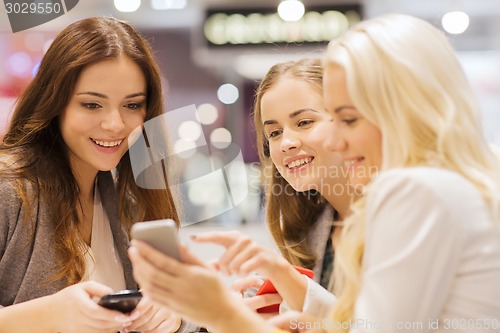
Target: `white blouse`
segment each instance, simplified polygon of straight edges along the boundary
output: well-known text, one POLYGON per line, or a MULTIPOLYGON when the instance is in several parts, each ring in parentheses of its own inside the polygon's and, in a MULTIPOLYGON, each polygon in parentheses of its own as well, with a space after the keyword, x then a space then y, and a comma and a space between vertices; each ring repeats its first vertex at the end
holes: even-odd
POLYGON ((94 207, 91 244, 85 257, 86 261, 86 275, 82 281, 92 280, 108 286, 116 291, 126 289, 123 267, 115 245, 108 217, 103 207, 96 182, 94 193, 94 207))
POLYGON ((366 226, 366 237, 362 287, 356 303, 355 316, 350 332, 428 332, 433 331, 448 332, 500 332, 500 233, 490 211, 479 192, 470 182, 457 173, 442 169, 427 167, 415 167, 391 170, 380 174, 374 181, 367 195, 366 226))

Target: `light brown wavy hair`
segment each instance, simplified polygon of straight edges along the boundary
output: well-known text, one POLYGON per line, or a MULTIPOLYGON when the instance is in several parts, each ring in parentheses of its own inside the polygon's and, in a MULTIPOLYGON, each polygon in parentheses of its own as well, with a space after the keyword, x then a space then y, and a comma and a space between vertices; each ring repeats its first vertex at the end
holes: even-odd
MULTIPOLYGON (((58 258, 55 275, 49 278, 53 282, 63 280, 69 285, 80 282, 85 272, 85 245, 82 235, 78 232, 80 225, 77 212, 80 190, 70 165, 67 146, 62 138, 59 125, 59 116, 68 104, 80 74, 87 66, 103 61, 126 56, 136 63, 142 70, 147 85, 146 112, 145 122, 164 113, 161 73, 146 39, 126 22, 108 17, 93 17, 74 22, 59 33, 44 56, 37 73, 33 80, 18 99, 8 130, 0 147, 0 156, 7 156, 11 162, 8 168, 2 168, 2 175, 15 180, 16 189, 24 205, 28 206, 40 199, 28 197, 26 183, 32 185, 38 198, 42 198, 49 207, 50 218, 56 239, 55 247, 58 258)), ((167 218, 171 218, 179 223, 173 196, 167 185, 165 190, 152 190, 140 188, 134 180, 128 151, 122 158, 116 168, 116 184, 121 223, 128 232, 133 222, 167 218)), ((34 225, 37 221, 27 221, 34 225)))
POLYGON ((316 264, 317 259, 307 243, 307 234, 325 208, 327 202, 319 192, 312 190, 301 192, 295 191, 292 187, 280 174, 270 158, 269 143, 264 131, 261 112, 261 101, 264 95, 280 81, 293 79, 303 81, 311 85, 321 96, 322 92, 323 71, 321 59, 305 58, 300 60, 280 63, 271 67, 256 89, 253 112, 254 124, 257 135, 257 147, 260 159, 265 190, 266 210, 266 217, 269 229, 275 242, 283 255, 290 263, 312 269, 316 264))

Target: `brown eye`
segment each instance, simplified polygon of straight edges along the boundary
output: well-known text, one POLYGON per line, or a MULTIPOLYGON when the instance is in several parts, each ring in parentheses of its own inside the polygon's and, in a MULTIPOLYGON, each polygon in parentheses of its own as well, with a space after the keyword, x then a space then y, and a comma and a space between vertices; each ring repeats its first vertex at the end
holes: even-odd
POLYGON ((268 136, 269 138, 273 138, 281 134, 283 132, 280 130, 277 130, 270 132, 268 136))
POLYGON ((297 126, 300 127, 306 126, 311 124, 315 121, 311 120, 302 120, 298 122, 297 126))
POLYGON ((81 103, 81 104, 84 108, 91 109, 97 109, 101 107, 99 104, 95 103, 81 103))

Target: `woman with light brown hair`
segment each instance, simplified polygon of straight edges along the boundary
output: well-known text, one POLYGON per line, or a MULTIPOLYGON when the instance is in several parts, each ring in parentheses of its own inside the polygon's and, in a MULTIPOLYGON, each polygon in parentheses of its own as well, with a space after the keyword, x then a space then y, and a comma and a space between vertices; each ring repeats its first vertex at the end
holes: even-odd
MULTIPOLYGON (((333 152, 328 144, 331 133, 331 118, 324 107, 322 93, 323 68, 320 58, 305 58, 300 60, 280 63, 271 67, 256 90, 254 108, 254 122, 257 134, 257 145, 262 169, 265 193, 266 221, 276 244, 282 256, 260 245, 243 234, 236 232, 215 232, 195 235, 193 240, 200 242, 213 242, 224 246, 228 249, 216 263, 217 268, 227 274, 247 275, 255 271, 270 279, 290 308, 314 313, 325 312, 334 300, 333 296, 325 290, 329 288, 334 256, 333 245, 340 230, 334 226, 348 215, 350 202, 354 199, 354 192, 349 191, 345 170, 341 165, 339 155, 333 152), (292 265, 308 268, 315 271, 314 279, 323 289, 297 273, 292 265)), ((262 285, 262 279, 251 276, 236 281, 234 287, 238 290, 262 285)), ((249 304, 263 306, 262 301, 276 302, 280 300, 268 295, 266 300, 260 296, 248 300, 249 304)))
POLYGON ((15 332, 57 331, 72 332, 115 332, 124 327, 145 332, 162 328, 167 332, 179 329, 180 318, 144 299, 133 313, 126 315, 98 306, 91 298, 117 290, 138 288, 132 276, 132 268, 126 253, 129 230, 133 222, 167 218, 178 219, 173 196, 168 187, 156 190, 141 188, 135 182, 129 150, 132 131, 164 112, 160 72, 147 41, 128 23, 113 18, 98 17, 81 20, 71 24, 59 33, 44 56, 36 76, 18 100, 7 132, 0 146, 0 192, 3 199, 0 205, 0 318, 3 330, 15 332))

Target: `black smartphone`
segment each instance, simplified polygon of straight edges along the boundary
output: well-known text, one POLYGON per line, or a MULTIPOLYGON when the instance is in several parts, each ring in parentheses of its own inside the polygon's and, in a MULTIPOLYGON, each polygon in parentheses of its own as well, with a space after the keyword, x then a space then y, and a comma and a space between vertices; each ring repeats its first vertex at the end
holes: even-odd
POLYGON ((136 290, 122 290, 115 292, 111 293, 102 297, 98 303, 101 306, 111 309, 120 311, 124 313, 128 313, 135 309, 142 297, 141 292, 136 290))

